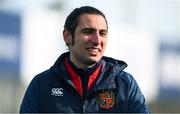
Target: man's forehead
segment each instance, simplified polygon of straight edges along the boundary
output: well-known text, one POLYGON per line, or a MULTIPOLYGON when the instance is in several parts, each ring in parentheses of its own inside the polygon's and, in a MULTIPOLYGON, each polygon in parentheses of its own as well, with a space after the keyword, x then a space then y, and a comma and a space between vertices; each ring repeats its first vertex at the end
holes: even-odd
POLYGON ((107 29, 107 24, 104 17, 100 15, 92 14, 83 14, 79 17, 79 21, 77 26, 83 26, 83 28, 92 28, 95 27, 93 28, 97 27, 101 27, 101 29, 107 29))

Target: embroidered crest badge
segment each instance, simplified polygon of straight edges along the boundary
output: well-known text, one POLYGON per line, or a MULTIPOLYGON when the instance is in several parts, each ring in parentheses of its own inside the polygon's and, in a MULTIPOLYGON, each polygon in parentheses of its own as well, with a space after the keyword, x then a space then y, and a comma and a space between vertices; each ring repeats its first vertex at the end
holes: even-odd
POLYGON ((105 108, 106 109, 110 108, 114 106, 115 98, 114 92, 109 90, 105 91, 103 91, 99 93, 99 97, 98 102, 100 108, 105 108))

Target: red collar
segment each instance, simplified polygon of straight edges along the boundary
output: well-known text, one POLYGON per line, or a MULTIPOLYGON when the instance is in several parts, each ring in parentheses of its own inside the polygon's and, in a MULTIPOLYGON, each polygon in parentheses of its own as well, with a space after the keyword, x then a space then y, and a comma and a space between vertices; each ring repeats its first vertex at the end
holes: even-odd
MULTIPOLYGON (((76 89, 79 93, 82 98, 83 96, 82 85, 81 81, 80 76, 78 76, 68 63, 66 58, 64 61, 64 63, 66 68, 70 75, 72 81, 76 88, 76 89)), ((100 64, 96 70, 91 74, 89 78, 88 83, 87 91, 89 91, 92 86, 93 83, 96 79, 100 71, 102 65, 100 64)))

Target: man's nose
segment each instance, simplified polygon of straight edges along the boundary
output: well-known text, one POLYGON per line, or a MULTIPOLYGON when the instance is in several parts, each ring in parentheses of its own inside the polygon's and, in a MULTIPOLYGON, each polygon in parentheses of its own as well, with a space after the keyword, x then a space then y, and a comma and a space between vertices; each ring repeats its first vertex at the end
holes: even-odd
POLYGON ((100 44, 101 40, 101 37, 98 31, 94 33, 92 40, 92 42, 96 44, 100 44))

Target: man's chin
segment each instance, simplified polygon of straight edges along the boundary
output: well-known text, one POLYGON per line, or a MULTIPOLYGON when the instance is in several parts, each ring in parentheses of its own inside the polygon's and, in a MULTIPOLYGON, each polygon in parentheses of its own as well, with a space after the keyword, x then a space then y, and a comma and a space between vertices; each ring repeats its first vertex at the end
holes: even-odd
POLYGON ((99 62, 101 58, 97 57, 99 58, 95 57, 90 57, 88 61, 89 65, 91 65, 95 64, 99 62))

